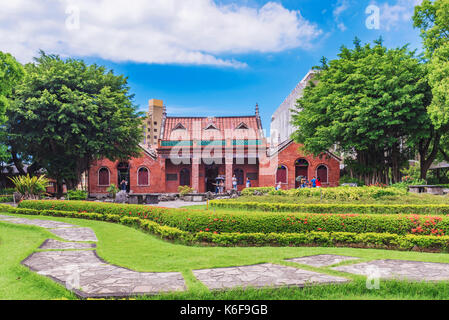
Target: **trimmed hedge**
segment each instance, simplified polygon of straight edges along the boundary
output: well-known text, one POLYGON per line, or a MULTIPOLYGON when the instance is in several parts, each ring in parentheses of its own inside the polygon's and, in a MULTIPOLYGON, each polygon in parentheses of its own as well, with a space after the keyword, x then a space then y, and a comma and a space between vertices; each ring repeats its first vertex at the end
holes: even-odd
POLYGON ((345 187, 312 188, 304 188, 284 190, 277 190, 273 187, 261 187, 249 188, 242 190, 242 195, 248 195, 246 196, 265 194, 285 196, 290 196, 302 198, 316 197, 317 198, 341 200, 378 199, 384 197, 397 197, 407 194, 407 188, 383 187, 374 186, 350 187, 343 186, 345 187))
POLYGON ((402 235, 383 233, 364 233, 360 234, 348 232, 273 233, 224 233, 220 234, 207 232, 192 233, 168 226, 162 226, 153 221, 136 217, 121 216, 116 214, 94 213, 71 211, 45 210, 18 208, 0 204, 0 211, 19 214, 77 218, 112 222, 137 228, 150 233, 157 235, 166 240, 175 240, 185 244, 199 243, 205 245, 228 246, 342 246, 365 248, 375 248, 404 250, 441 251, 447 252, 449 247, 449 236, 402 235))
POLYGON ((13 202, 14 200, 12 195, 8 195, 4 196, 5 195, 1 196, 0 197, 0 203, 13 202))
POLYGON ((235 209, 253 211, 251 210, 256 210, 268 212, 285 212, 330 213, 344 213, 377 214, 430 214, 449 215, 449 205, 418 205, 408 204, 404 205, 376 204, 306 204, 284 203, 249 202, 241 202, 225 200, 213 200, 209 203, 211 207, 235 209))
POLYGON ((356 214, 324 214, 302 213, 268 213, 254 212, 250 214, 242 211, 232 212, 208 212, 190 209, 174 209, 137 205, 125 205, 78 201, 58 201, 42 200, 40 201, 23 201, 18 205, 22 208, 26 208, 42 210, 52 210, 73 211, 81 213, 88 212, 140 218, 153 221, 157 223, 189 232, 234 233, 288 233, 329 232, 376 233, 385 233, 403 235, 410 234, 433 235, 438 236, 449 235, 449 216, 404 215, 356 214))

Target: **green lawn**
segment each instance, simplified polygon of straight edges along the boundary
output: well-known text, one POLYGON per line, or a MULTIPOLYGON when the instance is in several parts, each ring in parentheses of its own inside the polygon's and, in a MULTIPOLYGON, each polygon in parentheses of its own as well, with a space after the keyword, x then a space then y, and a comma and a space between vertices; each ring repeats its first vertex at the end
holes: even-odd
MULTIPOLYGON (((269 262, 293 266, 299 265, 285 262, 282 259, 325 253, 348 255, 362 258, 362 261, 376 259, 401 259, 449 263, 449 254, 406 252, 365 249, 339 248, 316 248, 266 247, 252 248, 192 247, 166 242, 136 229, 112 223, 75 219, 47 217, 37 217, 40 219, 62 221, 92 228, 99 239, 97 251, 100 257, 111 263, 139 271, 155 272, 180 271, 185 277, 189 290, 184 293, 176 293, 144 298, 159 299, 449 299, 449 281, 435 284, 392 281, 382 282, 380 290, 366 290, 364 277, 348 275, 325 268, 301 267, 310 270, 321 271, 353 279, 353 283, 331 286, 319 286, 303 289, 294 288, 255 290, 235 290, 211 293, 193 277, 192 269, 245 265, 269 262)), ((73 298, 71 294, 61 286, 20 266, 20 262, 37 248, 46 238, 56 238, 42 228, 14 225, 0 221, 0 261, 5 262, 0 265, 0 299, 40 299, 73 298)), ((32 219, 38 218, 34 216, 25 216, 32 219)))

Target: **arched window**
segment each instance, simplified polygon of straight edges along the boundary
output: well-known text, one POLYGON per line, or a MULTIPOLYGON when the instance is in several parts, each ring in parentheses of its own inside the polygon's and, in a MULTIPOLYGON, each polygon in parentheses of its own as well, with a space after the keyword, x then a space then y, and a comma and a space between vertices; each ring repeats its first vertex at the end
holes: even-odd
POLYGON ((149 184, 149 170, 145 167, 141 167, 138 171, 138 180, 137 182, 139 186, 148 186, 149 184))
POLYGON ((109 186, 110 184, 110 176, 109 169, 104 167, 102 168, 100 168, 98 172, 98 185, 101 186, 109 186))
POLYGON ((276 183, 280 183, 278 182, 285 184, 287 183, 287 169, 285 166, 281 165, 282 166, 279 166, 276 172, 276 183))
POLYGON ((185 168, 180 171, 180 186, 190 186, 190 170, 189 170, 185 168))
POLYGON ((241 169, 238 168, 234 170, 234 175, 236 176, 237 180, 237 184, 239 185, 243 185, 244 183, 244 171, 241 169))
POLYGON ((321 165, 317 167, 317 175, 316 173, 317 178, 319 178, 322 183, 328 183, 328 169, 325 165, 321 165))
POLYGON ((308 170, 309 164, 307 160, 303 159, 299 159, 295 161, 295 186, 297 189, 300 185, 301 178, 309 179, 308 178, 308 170))

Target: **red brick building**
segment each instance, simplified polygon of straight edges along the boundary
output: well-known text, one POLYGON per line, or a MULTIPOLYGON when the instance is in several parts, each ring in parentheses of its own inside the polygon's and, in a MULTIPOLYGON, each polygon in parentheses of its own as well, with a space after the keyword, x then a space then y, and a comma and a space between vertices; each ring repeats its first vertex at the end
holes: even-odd
POLYGON ((310 179, 314 176, 321 178, 323 186, 338 186, 340 175, 340 159, 331 153, 324 154, 320 157, 306 156, 299 151, 300 146, 289 139, 275 148, 270 148, 263 133, 259 111, 257 105, 255 115, 234 117, 168 117, 160 100, 150 100, 150 109, 144 129, 147 143, 141 145, 142 151, 141 157, 125 161, 110 161, 106 159, 97 161, 90 167, 88 180, 89 192, 93 196, 107 194, 107 189, 112 183, 118 186, 123 179, 128 182, 127 188, 129 192, 136 194, 161 193, 177 193, 179 185, 187 185, 200 193, 215 191, 215 179, 219 176, 224 177, 226 189, 232 189, 232 179, 235 174, 238 183, 238 189, 242 190, 249 178, 252 187, 265 186, 273 186, 280 181, 284 189, 299 187, 295 177, 304 176, 310 179))

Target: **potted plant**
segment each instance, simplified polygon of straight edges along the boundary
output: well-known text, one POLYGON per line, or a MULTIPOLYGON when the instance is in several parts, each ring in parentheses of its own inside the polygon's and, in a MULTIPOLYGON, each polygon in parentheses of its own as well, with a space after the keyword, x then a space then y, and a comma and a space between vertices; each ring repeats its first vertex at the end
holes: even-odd
POLYGON ((117 194, 119 190, 117 186, 115 184, 111 184, 107 189, 106 191, 110 194, 110 196, 114 199, 116 198, 116 194, 117 194))

